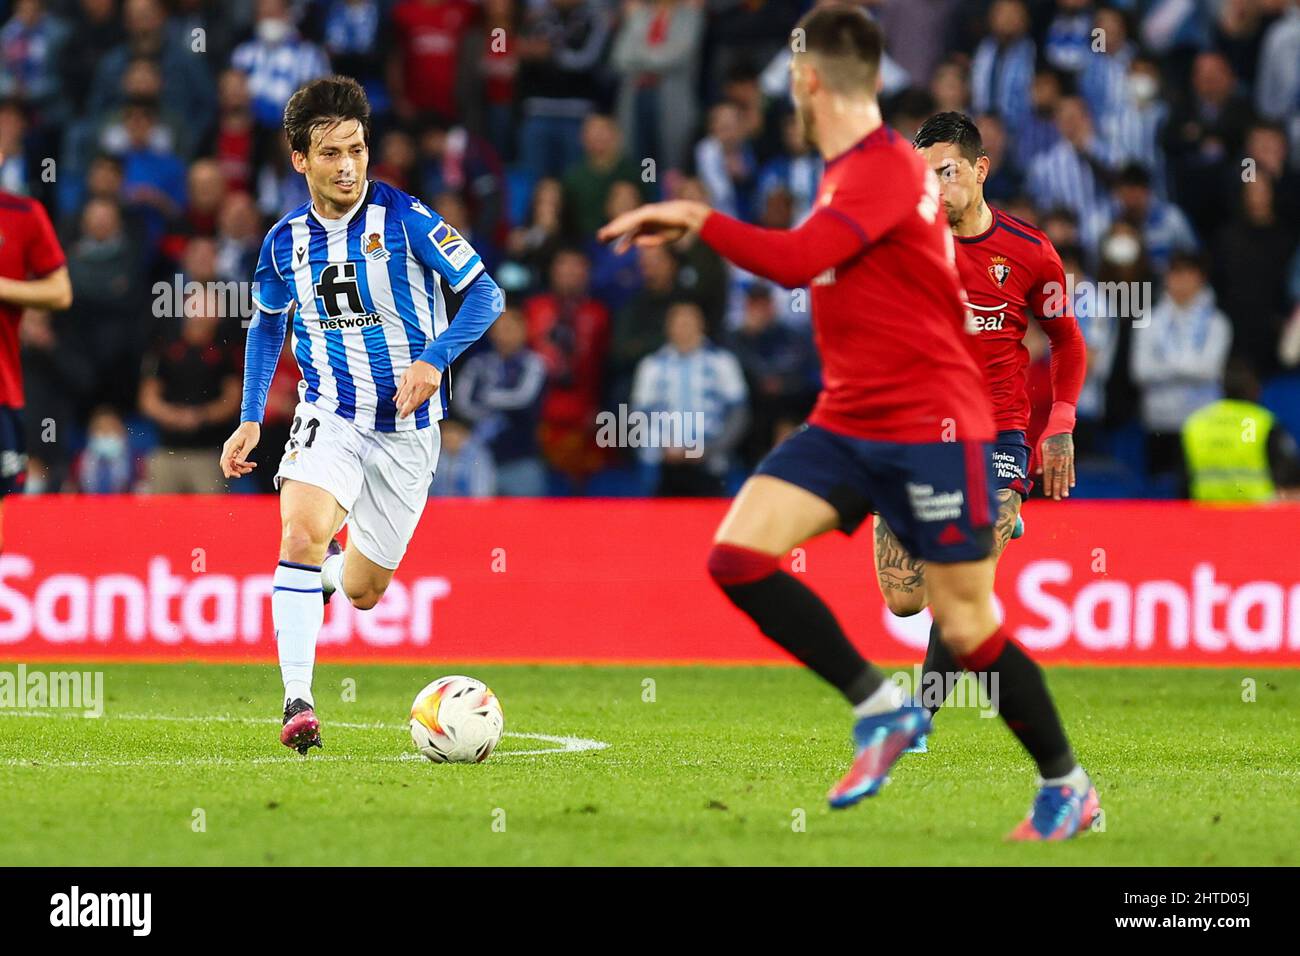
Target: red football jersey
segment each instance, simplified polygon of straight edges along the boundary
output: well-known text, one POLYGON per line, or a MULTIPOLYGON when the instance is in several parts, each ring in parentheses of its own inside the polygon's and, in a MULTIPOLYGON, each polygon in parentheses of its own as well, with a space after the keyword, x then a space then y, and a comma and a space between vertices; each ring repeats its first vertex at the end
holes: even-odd
MULTIPOLYGON (((48 216, 41 204, 34 200, 0 191, 0 276, 11 279, 24 280, 43 277, 63 266, 66 260, 48 216)), ((23 311, 21 307, 0 299, 0 405, 16 408, 23 406, 22 376, 19 352, 18 327, 23 311)))
POLYGON ((977 236, 957 238, 957 262, 993 402, 997 430, 1027 430, 1030 416, 1026 373, 1030 356, 1023 343, 1030 313, 1044 321, 1051 321, 1049 315, 1066 316, 1071 314, 1062 262, 1049 238, 1040 230, 991 206, 993 221, 988 230, 977 236))
POLYGON ((827 162, 813 209, 830 211, 859 232, 864 246, 857 256, 815 278, 812 284, 812 325, 822 364, 824 386, 809 421, 833 431, 865 439, 911 443, 959 440, 992 441, 994 433, 990 404, 973 338, 967 331, 964 298, 954 261, 953 237, 940 208, 938 180, 909 142, 884 125, 844 153, 827 162))

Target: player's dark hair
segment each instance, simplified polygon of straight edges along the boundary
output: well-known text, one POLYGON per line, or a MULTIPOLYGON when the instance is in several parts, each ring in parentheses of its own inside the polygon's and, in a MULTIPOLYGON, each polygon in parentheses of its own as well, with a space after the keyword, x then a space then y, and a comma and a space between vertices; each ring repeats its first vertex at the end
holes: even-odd
POLYGON ((833 3, 813 8, 799 20, 791 34, 792 49, 796 53, 805 53, 817 56, 823 65, 823 80, 834 91, 846 94, 875 94, 875 80, 878 74, 884 46, 881 28, 858 7, 844 3, 833 3))
POLYGON ((1260 395, 1260 385, 1258 377, 1250 363, 1241 357, 1233 357, 1226 365, 1223 378, 1223 387, 1224 397, 1231 400, 1258 402, 1260 395))
POLYGON ((914 148, 921 149, 940 143, 950 143, 958 147, 963 157, 973 164, 981 157, 987 155, 984 147, 979 129, 973 120, 965 114, 957 111, 948 111, 933 115, 922 124, 915 135, 913 142, 914 148))
POLYGON ((285 134, 291 150, 307 155, 314 134, 318 129, 331 127, 345 121, 355 121, 360 123, 366 143, 370 141, 370 107, 364 90, 356 80, 344 76, 337 75, 314 80, 295 92, 286 105, 283 116, 285 134))

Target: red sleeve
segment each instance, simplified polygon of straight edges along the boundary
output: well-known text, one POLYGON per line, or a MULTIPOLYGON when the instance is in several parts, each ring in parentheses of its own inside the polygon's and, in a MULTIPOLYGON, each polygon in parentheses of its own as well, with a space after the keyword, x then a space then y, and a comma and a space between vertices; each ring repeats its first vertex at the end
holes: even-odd
POLYGON ((1053 409, 1043 436, 1073 431, 1075 407, 1086 377, 1086 344, 1072 311, 1071 303, 1067 294, 1068 286, 1059 254, 1050 242, 1044 241, 1042 266, 1029 299, 1029 304, 1050 342, 1053 409))
POLYGON ((788 288, 807 286, 816 276, 854 256, 867 245, 866 237, 848 218, 823 205, 800 226, 791 230, 774 230, 747 224, 715 211, 706 218, 700 233, 702 239, 720 254, 741 268, 788 288))
POLYGON ((43 206, 33 199, 30 206, 31 227, 25 254, 26 274, 40 278, 48 275, 64 265, 66 258, 57 238, 50 220, 43 206))

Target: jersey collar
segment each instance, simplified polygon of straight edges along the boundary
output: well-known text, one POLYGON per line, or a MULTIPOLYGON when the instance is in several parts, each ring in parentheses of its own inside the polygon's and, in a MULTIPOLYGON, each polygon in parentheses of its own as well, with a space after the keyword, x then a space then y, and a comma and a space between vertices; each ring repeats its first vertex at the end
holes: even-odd
POLYGON ((328 231, 350 228, 364 213, 365 209, 369 202, 373 188, 373 181, 368 180, 366 188, 357 202, 344 216, 337 220, 324 220, 315 214, 314 202, 309 202, 308 213, 320 226, 328 231))
POLYGON ((999 211, 994 207, 990 206, 991 220, 989 227, 981 233, 974 236, 959 237, 958 235, 954 237, 957 241, 964 244, 969 243, 976 243, 987 239, 998 226, 999 222, 999 211))

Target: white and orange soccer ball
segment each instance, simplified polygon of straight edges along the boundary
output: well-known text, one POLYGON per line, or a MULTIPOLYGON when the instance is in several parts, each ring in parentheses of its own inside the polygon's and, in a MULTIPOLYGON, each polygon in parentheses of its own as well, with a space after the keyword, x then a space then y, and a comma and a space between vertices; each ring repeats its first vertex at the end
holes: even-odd
POLYGON ((426 686, 416 697, 412 705, 410 719, 411 736, 420 753, 433 762, 472 763, 485 761, 500 741, 503 734, 504 718, 499 700, 485 684, 471 677, 454 675, 439 678, 426 686))

